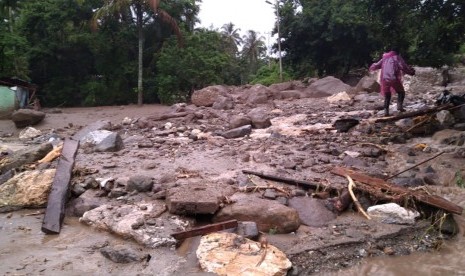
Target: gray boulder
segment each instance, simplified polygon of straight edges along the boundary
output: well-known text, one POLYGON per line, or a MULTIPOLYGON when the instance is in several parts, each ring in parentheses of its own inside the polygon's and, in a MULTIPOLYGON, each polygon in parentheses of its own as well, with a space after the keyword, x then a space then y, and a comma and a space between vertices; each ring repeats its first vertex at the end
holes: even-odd
POLYGON ((200 90, 194 91, 191 98, 192 103, 197 106, 203 106, 208 107, 213 106, 213 105, 221 95, 225 95, 228 93, 229 89, 225 87, 220 85, 215 85, 217 86, 211 86, 204 88, 200 90))
POLYGON ((228 97, 219 96, 215 101, 212 106, 213 109, 222 110, 227 110, 234 109, 234 102, 232 98, 228 97))
POLYGON ((88 133, 82 140, 82 148, 91 148, 97 152, 115 152, 121 150, 123 147, 123 141, 121 137, 118 133, 105 130, 98 130, 88 133))
POLYGON ((258 129, 267 128, 271 126, 271 122, 270 118, 266 109, 258 107, 258 108, 253 109, 247 114, 250 119, 251 119, 252 125, 253 127, 258 129))
POLYGON ((358 91, 375 92, 379 92, 380 90, 380 86, 375 77, 373 76, 365 76, 360 80, 356 86, 355 91, 360 92, 358 91))
POLYGON ((223 133, 222 136, 227 139, 231 139, 236 138, 243 137, 250 134, 252 130, 252 126, 250 125, 246 125, 233 129, 229 130, 223 133))
POLYGON ((326 97, 334 95, 344 91, 347 92, 351 90, 351 86, 346 84, 340 80, 331 76, 329 76, 318 80, 313 83, 306 89, 304 91, 307 97, 314 98, 322 97, 326 97))
POLYGON ((28 109, 20 109, 14 112, 13 113, 11 119, 14 123, 17 128, 21 128, 35 125, 39 123, 45 118, 45 114, 44 112, 28 109))
POLYGON ((116 263, 125 263, 138 262, 144 259, 146 259, 147 255, 139 252, 131 248, 124 245, 115 245, 117 246, 110 247, 110 246, 102 248, 100 251, 103 256, 112 261, 116 263))
POLYGON ((276 201, 258 198, 252 195, 240 194, 236 194, 230 198, 236 202, 231 205, 227 205, 216 214, 213 220, 217 222, 234 219, 241 221, 252 221, 257 224, 259 231, 265 232, 274 231, 277 233, 289 233, 297 230, 300 225, 300 219, 296 210, 283 205, 276 201))
POLYGON ((130 192, 133 191, 144 192, 148 192, 152 190, 153 184, 153 180, 152 178, 147 176, 137 175, 138 176, 133 176, 129 178, 126 186, 126 191, 130 192))
POLYGON ((453 115, 447 110, 442 110, 436 114, 436 118, 440 124, 442 128, 447 128, 455 124, 455 120, 453 115))
POLYGON ((251 124, 251 121, 249 117, 241 115, 233 115, 230 120, 229 123, 229 127, 232 129, 240 127, 251 124))

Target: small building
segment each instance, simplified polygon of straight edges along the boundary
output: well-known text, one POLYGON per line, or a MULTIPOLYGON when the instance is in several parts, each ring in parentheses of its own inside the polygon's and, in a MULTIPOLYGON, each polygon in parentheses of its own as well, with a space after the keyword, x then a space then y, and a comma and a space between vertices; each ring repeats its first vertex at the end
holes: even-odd
POLYGON ((0 119, 9 119, 14 111, 20 108, 27 108, 32 104, 32 101, 35 97, 35 93, 37 89, 37 86, 26 81, 15 78, 0 78, 0 119))

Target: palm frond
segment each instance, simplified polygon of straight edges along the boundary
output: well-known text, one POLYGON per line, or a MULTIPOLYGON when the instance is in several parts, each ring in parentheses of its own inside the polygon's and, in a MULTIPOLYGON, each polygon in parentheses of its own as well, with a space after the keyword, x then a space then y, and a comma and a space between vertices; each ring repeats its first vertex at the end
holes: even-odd
POLYGON ((178 40, 178 45, 182 47, 183 45, 183 41, 181 31, 175 19, 172 17, 165 11, 161 9, 159 9, 156 11, 156 15, 164 22, 168 24, 177 36, 178 40))

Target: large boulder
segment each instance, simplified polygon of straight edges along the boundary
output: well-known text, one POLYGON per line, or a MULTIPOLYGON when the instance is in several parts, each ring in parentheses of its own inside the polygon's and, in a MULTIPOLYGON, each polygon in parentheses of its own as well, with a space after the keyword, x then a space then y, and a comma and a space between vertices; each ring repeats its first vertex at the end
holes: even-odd
POLYGON ((364 76, 358 83, 355 88, 356 93, 357 92, 364 91, 371 93, 372 92, 379 92, 380 90, 380 85, 377 81, 377 80, 375 76, 364 76))
POLYGON ((231 186, 224 188, 221 184, 207 183, 187 183, 170 189, 169 189, 166 196, 166 203, 170 213, 181 215, 185 215, 214 214, 219 209, 221 200, 225 196, 233 195, 234 191, 231 186))
POLYGON ((107 130, 111 128, 111 122, 107 120, 99 120, 86 126, 80 130, 75 134, 74 134, 72 138, 75 140, 81 140, 85 137, 91 132, 99 130, 107 130))
POLYGON ((123 147, 123 141, 121 137, 118 133, 105 130, 98 130, 88 133, 82 140, 82 148, 90 148, 94 151, 99 152, 113 152, 121 150, 123 147))
POLYGON ((297 230, 300 225, 300 219, 297 211, 293 209, 281 204, 277 201, 258 198, 252 195, 242 194, 236 194, 230 198, 235 204, 228 205, 219 211, 214 217, 214 221, 219 222, 234 219, 241 221, 254 221, 262 232, 276 231, 276 233, 289 233, 297 230))
POLYGON ((219 96, 215 101, 212 106, 212 108, 220 110, 227 110, 234 109, 235 104, 234 103, 233 99, 230 97, 219 96))
POLYGON ((325 207, 324 200, 306 197, 293 197, 289 202, 289 207, 296 209, 299 215, 302 224, 309 226, 317 227, 326 226, 328 223, 336 218, 336 215, 325 207), (309 210, 313 210, 310 213, 309 210))
POLYGON ((119 206, 103 205, 87 212, 80 218, 80 222, 98 229, 110 232, 125 238, 131 238, 140 244, 152 248, 166 246, 170 247, 176 245, 176 240, 170 234, 174 232, 183 231, 188 223, 179 219, 174 217, 166 218, 159 218, 165 212, 166 206, 161 202, 152 201, 154 202, 142 202, 133 205, 127 204, 119 206))
POLYGON ((252 126, 250 125, 246 125, 244 126, 243 126, 226 131, 225 132, 221 134, 224 138, 229 139, 238 138, 243 137, 250 134, 252 130, 252 126))
POLYGON ((80 217, 86 212, 108 203, 109 199, 106 197, 98 197, 99 190, 95 189, 88 189, 82 194, 78 197, 73 199, 67 204, 67 208, 66 212, 68 216, 80 217))
POLYGON ((329 76, 318 80, 313 83, 306 89, 304 91, 307 97, 314 98, 331 96, 338 93, 345 91, 347 92, 351 90, 351 86, 346 84, 340 80, 331 76, 329 76))
POLYGON ((134 175, 129 178, 126 185, 126 191, 131 192, 135 191, 140 192, 147 192, 151 191, 154 184, 152 177, 141 175, 134 175))
POLYGON ((260 104, 264 104, 268 103, 271 98, 272 100, 273 94, 273 93, 269 88, 265 86, 260 84, 256 84, 251 87, 243 92, 244 97, 246 97, 246 102, 249 104, 255 105, 260 104))
POLYGON ((44 207, 47 202, 49 192, 55 175, 55 169, 47 169, 49 170, 38 171, 40 170, 32 171, 26 171, 16 175, 0 186, 0 212, 3 212, 18 209, 29 207, 34 208, 44 207))
POLYGON ((197 106, 203 106, 208 107, 213 106, 213 104, 217 101, 220 96, 223 96, 228 94, 229 89, 224 86, 218 85, 214 85, 216 86, 211 86, 204 88, 203 89, 194 91, 191 98, 192 103, 197 106))
POLYGON ((12 120, 17 128, 21 128, 35 125, 39 123, 44 119, 46 114, 43 112, 30 109, 20 109, 14 112, 13 112, 11 120, 12 120))
POLYGON ((271 119, 269 115, 268 116, 268 111, 264 108, 259 107, 252 109, 247 115, 250 119, 253 127, 257 129, 267 128, 271 126, 271 119))
POLYGON ((285 254, 277 248, 269 244, 264 248, 259 242, 255 242, 232 233, 212 233, 201 238, 199 246, 196 253, 200 266, 204 271, 221 275, 259 275, 282 276, 287 275, 287 271, 291 268, 292 264, 287 258, 285 254))
POLYGON ((230 118, 229 125, 230 129, 232 129, 244 126, 252 124, 251 123, 251 121, 249 117, 242 115, 234 115, 230 118))

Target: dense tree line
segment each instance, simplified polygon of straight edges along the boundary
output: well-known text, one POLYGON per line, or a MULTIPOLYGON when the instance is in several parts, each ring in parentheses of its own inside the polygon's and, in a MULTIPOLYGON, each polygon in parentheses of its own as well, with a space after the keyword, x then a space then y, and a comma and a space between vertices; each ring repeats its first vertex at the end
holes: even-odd
POLYGON ((365 67, 374 60, 380 58, 382 52, 391 49, 396 49, 413 64, 424 66, 432 66, 439 67, 446 64, 453 64, 456 60, 456 54, 460 54, 460 47, 464 44, 465 26, 465 2, 461 0, 331 0, 324 1, 315 0, 279 0, 281 25, 286 64, 293 72, 294 77, 303 77, 312 72, 321 76, 330 74, 343 75, 348 73, 351 69, 365 67))
MULTIPOLYGON (((233 23, 226 22, 220 29, 196 28, 201 0, 0 0, 0 77, 18 77, 39 84, 41 104, 49 106, 87 106, 153 102, 171 103, 186 100, 194 90, 213 84, 239 85, 249 83, 271 84, 279 81, 276 44, 273 57, 268 56, 263 36, 253 30, 244 30, 244 37, 233 23)), ((342 76, 353 69, 364 68, 388 48, 397 48, 411 63, 424 66, 439 66, 455 63, 464 49, 465 21, 465 3, 461 1, 433 0, 325 0, 279 0, 275 9, 278 13, 285 79, 330 75, 342 76)))

